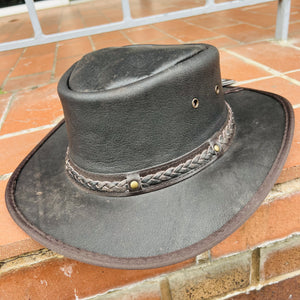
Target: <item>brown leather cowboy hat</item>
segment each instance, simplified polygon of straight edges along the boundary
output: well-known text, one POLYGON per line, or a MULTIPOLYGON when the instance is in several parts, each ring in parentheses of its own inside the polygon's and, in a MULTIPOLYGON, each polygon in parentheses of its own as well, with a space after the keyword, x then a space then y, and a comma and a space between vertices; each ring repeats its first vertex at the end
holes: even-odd
POLYGON ((13 174, 7 187, 6 199, 8 208, 15 221, 33 238, 42 244, 68 257, 92 264, 108 267, 138 269, 164 266, 187 259, 211 248, 229 235, 248 219, 267 195, 279 174, 289 151, 293 132, 293 111, 288 101, 280 96, 266 92, 231 86, 222 87, 217 48, 204 44, 163 46, 143 45, 104 49, 86 55, 66 72, 59 82, 58 89, 66 119, 52 130, 24 160, 13 174))

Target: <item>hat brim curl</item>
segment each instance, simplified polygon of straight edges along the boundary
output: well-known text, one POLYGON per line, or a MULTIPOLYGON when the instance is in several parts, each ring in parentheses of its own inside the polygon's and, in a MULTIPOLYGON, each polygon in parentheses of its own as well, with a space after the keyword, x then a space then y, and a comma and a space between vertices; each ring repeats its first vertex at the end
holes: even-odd
POLYGON ((277 179, 285 161, 291 144, 294 120, 293 111, 289 102, 280 96, 260 91, 234 88, 224 96, 234 113, 236 131, 231 146, 223 156, 203 170, 189 178, 169 187, 149 193, 125 197, 108 197, 89 191, 75 183, 65 172, 65 156, 68 142, 64 122, 60 123, 26 158, 13 174, 7 186, 6 197, 7 206, 11 215, 18 225, 34 239, 49 248, 71 258, 87 263, 106 267, 134 269, 154 268, 176 263, 197 255, 209 249, 224 239, 244 223, 259 206, 277 179))

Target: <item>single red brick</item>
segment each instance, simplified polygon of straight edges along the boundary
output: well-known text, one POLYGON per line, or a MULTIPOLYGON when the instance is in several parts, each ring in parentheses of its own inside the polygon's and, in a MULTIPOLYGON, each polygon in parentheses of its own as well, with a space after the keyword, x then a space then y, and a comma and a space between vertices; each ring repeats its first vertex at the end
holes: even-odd
POLYGON ((190 265, 194 263, 194 258, 175 265, 156 269, 140 270, 129 270, 111 269, 99 267, 82 263, 72 260, 64 258, 65 259, 54 259, 28 267, 4 274, 0 278, 0 298, 13 300, 26 299, 37 300, 41 299, 41 294, 46 299, 73 299, 77 297, 81 298, 103 293, 108 290, 119 287, 164 273, 170 272, 190 265))
POLYGON ((0 246, 0 260, 4 260, 21 255, 25 253, 31 252, 45 248, 42 245, 28 237, 27 239, 20 240, 16 242, 0 246))
POLYGON ((276 182, 277 183, 283 183, 300 177, 300 165, 292 167, 283 169, 279 177, 276 182))
POLYGON ((274 277, 292 272, 300 269, 300 236, 296 236, 286 240, 278 242, 260 249, 260 257, 261 261, 260 264, 260 270, 261 278, 265 280, 274 277))
POLYGON ((259 290, 255 290, 229 298, 227 300, 263 300, 270 299, 274 300, 293 299, 300 299, 300 288, 299 290, 300 282, 300 276, 292 278, 276 283, 264 287, 259 290))
POLYGON ((246 250, 254 247, 264 242, 286 237, 291 234, 300 230, 299 208, 300 204, 300 193, 296 194, 283 199, 276 200, 270 203, 261 205, 257 211, 247 220, 245 224, 223 241, 211 249, 211 253, 212 257, 217 257, 232 253, 246 250))

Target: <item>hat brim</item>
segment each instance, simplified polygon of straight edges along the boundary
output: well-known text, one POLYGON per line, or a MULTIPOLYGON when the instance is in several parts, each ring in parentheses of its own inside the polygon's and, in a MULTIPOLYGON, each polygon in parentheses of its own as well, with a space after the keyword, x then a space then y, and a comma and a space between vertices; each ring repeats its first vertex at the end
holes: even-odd
POLYGON ((6 201, 9 212, 18 225, 34 239, 49 248, 68 257, 87 263, 106 267, 134 269, 154 268, 176 263, 195 256, 209 249, 224 239, 244 223, 259 206, 277 179, 285 161, 291 144, 294 120, 293 111, 288 101, 281 97, 270 93, 246 89, 234 90, 224 97, 233 110, 236 128, 232 144, 223 156, 203 170, 189 178, 169 187, 148 193, 125 197, 110 197, 86 190, 70 179, 65 170, 65 157, 68 140, 64 122, 60 123, 26 158, 12 175, 6 190, 6 201))

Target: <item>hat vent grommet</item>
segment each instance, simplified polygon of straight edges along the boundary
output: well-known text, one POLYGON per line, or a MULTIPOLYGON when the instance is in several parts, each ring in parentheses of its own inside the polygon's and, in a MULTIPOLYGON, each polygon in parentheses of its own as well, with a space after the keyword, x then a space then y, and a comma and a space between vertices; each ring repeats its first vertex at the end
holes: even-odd
POLYGON ((218 96, 220 93, 220 89, 218 85, 216 85, 215 88, 215 92, 218 96))
POLYGON ((193 98, 192 103, 193 108, 197 109, 199 105, 199 101, 198 98, 193 98))

